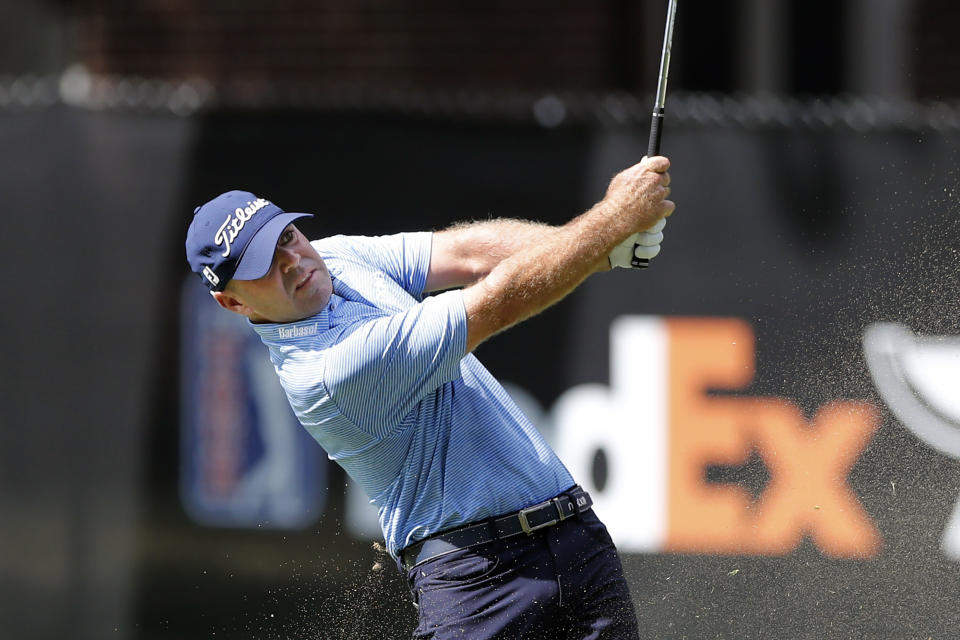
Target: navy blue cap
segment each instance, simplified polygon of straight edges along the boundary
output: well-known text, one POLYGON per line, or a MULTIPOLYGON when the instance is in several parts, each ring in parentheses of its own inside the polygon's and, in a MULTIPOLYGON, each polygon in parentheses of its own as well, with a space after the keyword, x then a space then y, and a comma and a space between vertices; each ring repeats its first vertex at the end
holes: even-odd
POLYGON ((231 279, 254 280, 266 275, 270 268, 278 240, 284 229, 294 220, 313 216, 305 213, 287 213, 272 203, 249 192, 236 190, 224 193, 196 208, 186 238, 186 255, 192 270, 199 275, 210 290, 222 291, 231 279))

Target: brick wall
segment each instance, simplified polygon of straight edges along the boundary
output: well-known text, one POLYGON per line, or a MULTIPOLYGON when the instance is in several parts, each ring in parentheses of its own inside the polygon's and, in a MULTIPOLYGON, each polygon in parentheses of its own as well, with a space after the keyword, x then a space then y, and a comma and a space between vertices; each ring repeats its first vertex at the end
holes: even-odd
POLYGON ((80 0, 75 4, 79 20, 77 44, 80 59, 95 73, 174 78, 202 76, 219 85, 234 82, 304 82, 318 85, 407 89, 598 89, 627 88, 633 77, 622 68, 641 66, 641 50, 632 44, 642 22, 641 4, 628 1, 482 0, 397 0, 342 2, 327 0, 206 0, 80 0))
POLYGON ((915 17, 914 29, 915 55, 913 63, 914 86, 918 97, 924 99, 944 99, 960 97, 960 3, 956 0, 916 0, 918 5, 915 17))
MULTIPOLYGON (((320 89, 477 91, 606 90, 651 91, 657 71, 664 0, 171 0, 73 0, 68 3, 77 20, 76 45, 78 58, 94 73, 173 79, 202 77, 216 86, 255 94, 258 88, 303 84, 320 89)), ((733 0, 689 0, 680 10, 678 31, 680 42, 670 80, 673 89, 736 91, 736 50, 739 4, 733 0)), ((911 0, 911 62, 908 81, 916 96, 925 99, 960 97, 960 3, 956 0, 911 0)), ((842 93, 849 90, 832 70, 843 68, 844 38, 859 25, 838 18, 845 6, 843 0, 832 14, 840 32, 828 34, 832 49, 813 44, 816 55, 798 49, 784 87, 816 93, 842 93)), ((809 0, 782 0, 790 5, 794 30, 822 33, 824 9, 809 5, 809 0), (812 26, 801 25, 798 16, 809 16, 812 26)))

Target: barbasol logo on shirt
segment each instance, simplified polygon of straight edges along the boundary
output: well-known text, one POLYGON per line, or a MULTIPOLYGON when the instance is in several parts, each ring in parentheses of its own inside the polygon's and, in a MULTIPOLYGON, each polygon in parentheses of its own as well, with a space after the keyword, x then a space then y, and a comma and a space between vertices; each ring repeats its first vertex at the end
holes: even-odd
POLYGON ((317 323, 307 326, 278 327, 278 336, 283 339, 303 337, 317 334, 318 328, 317 323))
POLYGON ((248 203, 248 207, 237 207, 232 215, 228 215, 225 221, 217 231, 214 237, 214 245, 224 245, 223 257, 229 257, 232 248, 231 244, 243 228, 246 222, 258 211, 271 203, 265 199, 260 198, 248 203))

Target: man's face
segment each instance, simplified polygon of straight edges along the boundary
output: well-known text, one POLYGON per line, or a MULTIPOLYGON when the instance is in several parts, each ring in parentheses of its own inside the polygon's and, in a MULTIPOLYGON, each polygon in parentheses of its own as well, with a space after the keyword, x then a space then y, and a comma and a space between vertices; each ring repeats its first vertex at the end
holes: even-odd
POLYGON ((222 307, 248 317, 253 322, 294 322, 314 315, 324 308, 332 293, 332 282, 323 260, 306 238, 294 225, 290 224, 285 228, 278 241, 270 269, 266 275, 256 280, 231 280, 223 292, 215 292, 214 297, 222 307))

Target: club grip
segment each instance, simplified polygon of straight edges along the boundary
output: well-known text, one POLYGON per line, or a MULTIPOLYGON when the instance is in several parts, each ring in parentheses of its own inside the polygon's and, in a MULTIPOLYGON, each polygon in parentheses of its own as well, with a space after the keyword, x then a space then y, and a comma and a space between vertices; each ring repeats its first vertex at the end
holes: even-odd
MULTIPOLYGON (((665 112, 663 108, 659 108, 654 111, 652 116, 649 141, 648 146, 647 157, 657 156, 660 155, 660 150, 662 127, 665 112)), ((649 265, 649 259, 638 258, 634 256, 631 261, 633 268, 647 268, 649 265)))
POLYGON ((660 155, 662 126, 664 118, 664 109, 657 109, 653 114, 651 124, 650 133, 647 156, 650 157, 660 155))

